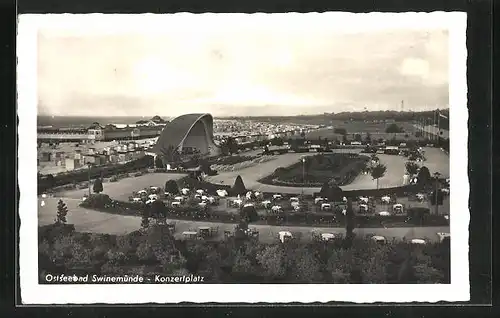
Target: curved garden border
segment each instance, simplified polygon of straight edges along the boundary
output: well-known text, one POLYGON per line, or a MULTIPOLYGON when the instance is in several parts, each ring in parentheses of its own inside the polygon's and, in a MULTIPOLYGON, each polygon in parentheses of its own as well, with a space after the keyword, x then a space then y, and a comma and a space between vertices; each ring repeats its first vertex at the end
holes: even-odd
MULTIPOLYGON (((320 188, 324 185, 320 182, 308 182, 304 183, 300 182, 292 182, 281 180, 277 177, 273 178, 274 172, 269 175, 259 179, 257 182, 267 185, 278 186, 282 187, 303 188, 320 188)), ((359 157, 363 157, 369 161, 370 157, 364 154, 358 153, 341 153, 347 155, 351 154, 359 157)), ((341 185, 342 186, 349 185, 355 178, 357 175, 346 183, 341 185)), ((296 163, 284 168, 285 169, 290 168, 288 167, 292 166, 296 163)))

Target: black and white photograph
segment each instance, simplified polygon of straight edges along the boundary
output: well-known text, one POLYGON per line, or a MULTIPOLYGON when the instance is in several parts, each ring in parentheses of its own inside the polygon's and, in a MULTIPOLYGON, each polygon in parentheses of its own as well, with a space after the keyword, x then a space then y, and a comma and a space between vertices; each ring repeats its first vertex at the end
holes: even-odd
POLYGON ((20 275, 22 300, 24 304, 231 302, 428 302, 469 300, 468 253, 469 227, 467 156, 466 13, 354 13, 319 13, 245 14, 74 14, 20 15, 18 45, 20 275))

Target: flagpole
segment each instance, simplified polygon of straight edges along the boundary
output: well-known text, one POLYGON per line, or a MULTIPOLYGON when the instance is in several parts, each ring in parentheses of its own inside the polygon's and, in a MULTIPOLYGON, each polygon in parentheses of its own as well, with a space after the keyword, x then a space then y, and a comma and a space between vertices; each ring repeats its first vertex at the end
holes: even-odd
POLYGON ((433 133, 433 138, 435 142, 436 140, 436 135, 435 131, 436 123, 436 112, 437 114, 436 110, 434 111, 433 112, 433 123, 432 127, 433 133))
POLYGON ((441 113, 440 115, 440 111, 438 108, 437 124, 438 131, 437 134, 437 142, 439 146, 440 144, 440 119, 441 113))

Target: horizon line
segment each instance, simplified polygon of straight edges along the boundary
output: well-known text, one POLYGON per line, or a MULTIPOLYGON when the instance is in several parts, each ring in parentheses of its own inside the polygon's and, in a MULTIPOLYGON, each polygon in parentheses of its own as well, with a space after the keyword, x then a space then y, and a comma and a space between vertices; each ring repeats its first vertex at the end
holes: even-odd
MULTIPOLYGON (((272 115, 214 115, 209 112, 205 112, 211 114, 215 118, 237 118, 242 117, 249 118, 256 117, 254 118, 265 117, 307 117, 318 116, 346 114, 376 113, 388 112, 401 113, 422 113, 435 111, 440 110, 449 110, 449 106, 445 108, 440 108, 425 110, 406 111, 396 110, 389 110, 355 111, 351 111, 335 112, 329 113, 327 112, 311 114, 301 114, 279 115, 278 114, 272 115)), ((79 115, 75 114, 63 115, 41 114, 37 114, 37 117, 71 117, 94 118, 102 118, 119 117, 117 118, 140 117, 148 118, 150 119, 156 116, 163 117, 177 117, 182 115, 147 115, 119 115, 115 116, 105 115, 79 115)), ((202 112, 192 112, 195 113, 204 113, 202 112)))

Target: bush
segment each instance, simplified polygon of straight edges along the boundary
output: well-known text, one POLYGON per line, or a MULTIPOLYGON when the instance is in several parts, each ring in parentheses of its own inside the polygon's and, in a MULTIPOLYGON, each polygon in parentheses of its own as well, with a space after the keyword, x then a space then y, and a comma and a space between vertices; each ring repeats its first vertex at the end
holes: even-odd
POLYGON ((417 177, 417 180, 419 185, 426 186, 430 184, 432 180, 429 170, 426 166, 422 166, 419 170, 417 177))
POLYGON ((88 197, 87 197, 85 201, 84 201, 80 204, 82 207, 98 209, 103 209, 111 207, 113 203, 113 201, 108 195, 104 194, 94 194, 88 197))
POLYGON ((101 179, 99 178, 97 179, 96 179, 94 183, 93 188, 94 193, 100 194, 99 193, 103 192, 103 184, 101 179))
POLYGON ((177 182, 174 180, 168 180, 165 184, 165 192, 167 192, 173 195, 175 195, 179 194, 179 188, 177 182))
POLYGON ((245 206, 241 209, 240 214, 240 219, 247 223, 251 223, 259 220, 259 217, 256 210, 254 206, 245 206))
POLYGON ((238 175, 235 180, 234 184, 231 190, 231 192, 235 195, 244 195, 247 191, 242 179, 240 175, 238 175))
POLYGON ((66 224, 67 220, 66 218, 68 211, 66 204, 61 199, 58 201, 57 210, 57 214, 55 222, 57 224, 66 224))
POLYGON ((72 224, 55 223, 57 224, 50 224, 52 225, 40 226, 38 229, 38 233, 39 243, 45 240, 51 244, 58 238, 70 235, 75 232, 75 226, 72 224))

